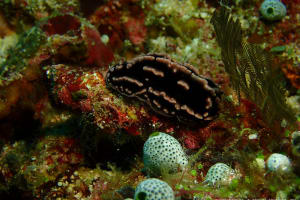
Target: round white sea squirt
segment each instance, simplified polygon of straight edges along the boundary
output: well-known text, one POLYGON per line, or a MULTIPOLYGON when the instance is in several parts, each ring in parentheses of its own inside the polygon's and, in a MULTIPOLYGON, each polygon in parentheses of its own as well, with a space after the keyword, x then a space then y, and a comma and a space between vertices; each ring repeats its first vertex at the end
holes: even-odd
POLYGON ((273 172, 283 172, 283 173, 291 171, 292 168, 291 163, 288 157, 282 154, 276 153, 272 153, 274 154, 271 154, 267 161, 267 165, 269 170, 273 172))
POLYGON ((143 156, 144 166, 147 172, 152 175, 160 175, 166 173, 172 173, 177 172, 180 168, 180 170, 184 170, 188 164, 188 160, 179 142, 173 137, 165 133, 159 132, 155 132, 151 134, 147 141, 145 142, 143 150, 143 156))
POLYGON ((137 200, 175 200, 175 196, 173 191, 171 187, 165 182, 155 178, 151 178, 143 181, 138 185, 135 191, 134 199, 137 200))

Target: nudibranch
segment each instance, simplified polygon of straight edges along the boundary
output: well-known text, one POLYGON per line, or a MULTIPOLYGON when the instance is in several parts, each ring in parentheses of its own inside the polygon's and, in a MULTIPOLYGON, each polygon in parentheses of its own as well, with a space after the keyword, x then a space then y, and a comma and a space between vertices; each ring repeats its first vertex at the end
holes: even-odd
POLYGON ((152 53, 150 54, 139 56, 128 62, 124 61, 112 67, 110 67, 106 75, 106 85, 121 94, 130 97, 135 97, 149 104, 154 111, 165 116, 177 118, 181 121, 186 122, 208 122, 214 119, 218 115, 220 97, 221 93, 217 85, 211 80, 198 74, 196 69, 192 66, 188 64, 181 64, 171 59, 169 56, 165 55, 152 53))

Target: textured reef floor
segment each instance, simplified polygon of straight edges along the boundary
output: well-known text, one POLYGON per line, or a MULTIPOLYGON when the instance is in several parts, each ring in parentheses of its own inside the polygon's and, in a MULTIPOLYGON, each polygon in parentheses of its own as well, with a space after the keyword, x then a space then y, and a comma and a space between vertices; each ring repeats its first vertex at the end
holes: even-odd
MULTIPOLYGON (((220 3, 216 0, 112 0, 108 1, 82 0, 17 1, 3 0, 0 4, 0 199, 93 200, 149 199, 146 193, 135 195, 135 190, 140 183, 150 177, 155 177, 167 183, 173 191, 176 200, 217 199, 253 199, 300 199, 300 13, 300 0, 283 0, 281 6, 261 8, 262 0, 237 0, 220 3), (148 173, 142 147, 149 136, 155 137, 158 131, 175 137, 188 163, 157 174, 148 173), (281 9, 278 16, 272 16, 277 10, 281 9)), ((173 149, 159 152, 159 156, 173 157, 173 149)))

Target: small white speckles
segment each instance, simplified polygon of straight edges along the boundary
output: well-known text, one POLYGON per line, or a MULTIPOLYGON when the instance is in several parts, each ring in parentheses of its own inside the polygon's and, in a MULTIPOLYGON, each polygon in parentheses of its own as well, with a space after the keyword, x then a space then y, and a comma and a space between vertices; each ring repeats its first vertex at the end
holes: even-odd
POLYGON ((127 87, 125 90, 128 94, 132 94, 132 90, 131 92, 127 87))
POLYGON ((178 81, 177 82, 178 86, 179 85, 186 90, 189 90, 190 87, 189 87, 188 83, 184 82, 186 81, 180 80, 178 81))
POLYGON ((203 116, 199 114, 195 114, 195 117, 199 119, 203 119, 203 116))
POLYGON ((161 105, 155 100, 153 100, 153 103, 159 108, 161 108, 161 105))
POLYGON ((101 41, 105 44, 107 44, 109 41, 109 36, 105 34, 101 36, 101 41))
POLYGON ((113 81, 115 81, 119 82, 123 81, 127 82, 132 83, 140 87, 143 87, 143 83, 135 79, 125 76, 121 77, 113 77, 113 81))
POLYGON ((91 90, 92 88, 92 86, 88 84, 85 85, 88 90, 91 90))
POLYGON ((160 77, 164 77, 164 72, 154 68, 148 66, 144 66, 143 69, 145 71, 150 72, 156 76, 160 77))
POLYGON ((255 133, 254 134, 250 134, 248 137, 250 141, 251 140, 257 139, 257 134, 255 133))
POLYGON ((123 68, 123 65, 119 65, 115 67, 118 71, 119 70, 123 68))
POLYGON ((212 117, 207 117, 203 119, 206 121, 210 121, 214 118, 212 117))
POLYGON ((133 66, 131 63, 128 63, 126 68, 129 69, 133 66))
POLYGON ((206 104, 207 103, 205 108, 208 110, 210 107, 211 109, 212 103, 212 101, 210 97, 209 96, 206 100, 206 104))

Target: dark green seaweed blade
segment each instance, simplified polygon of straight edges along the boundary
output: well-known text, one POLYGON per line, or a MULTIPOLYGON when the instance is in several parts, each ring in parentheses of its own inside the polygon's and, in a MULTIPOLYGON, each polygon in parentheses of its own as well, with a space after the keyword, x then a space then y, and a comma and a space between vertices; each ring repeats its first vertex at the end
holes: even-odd
POLYGON ((215 30, 217 41, 221 49, 221 55, 226 71, 230 77, 231 83, 240 100, 241 91, 246 97, 246 98, 255 103, 260 109, 265 120, 270 124, 277 120, 280 121, 284 118, 292 124, 296 121, 295 112, 286 104, 286 90, 284 87, 284 77, 279 66, 276 66, 271 54, 255 44, 248 43, 243 40, 242 30, 239 20, 233 20, 228 9, 223 6, 220 9, 215 11, 211 20, 215 30))
POLYGON ((236 22, 230 17, 230 13, 222 6, 219 12, 215 11, 211 21, 215 29, 217 41, 222 50, 221 53, 223 62, 224 62, 226 72, 233 75, 230 77, 233 86, 239 95, 240 90, 238 82, 239 73, 238 68, 232 66, 236 65, 236 57, 235 53, 241 48, 242 34, 241 27, 238 20, 236 22))

